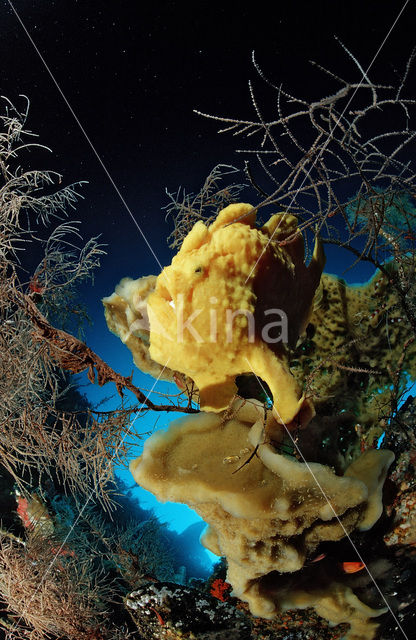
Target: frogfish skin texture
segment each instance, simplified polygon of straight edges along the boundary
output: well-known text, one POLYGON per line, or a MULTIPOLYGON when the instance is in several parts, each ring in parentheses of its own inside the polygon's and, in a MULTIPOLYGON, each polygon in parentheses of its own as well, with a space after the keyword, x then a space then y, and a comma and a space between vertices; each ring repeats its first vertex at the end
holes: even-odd
POLYGON ((251 205, 241 203, 231 205, 222 210, 215 221, 208 227, 201 221, 194 225, 171 264, 158 276, 154 293, 149 294, 148 307, 150 323, 150 357, 159 364, 181 372, 193 379, 199 390, 202 410, 218 412, 230 405, 236 392, 235 376, 245 373, 253 373, 268 386, 272 396, 275 417, 279 422, 289 425, 307 423, 314 412, 310 401, 305 399, 288 366, 288 348, 293 347, 307 324, 315 291, 319 283, 325 260, 319 240, 317 240, 310 264, 305 266, 303 238, 292 215, 284 213, 274 214, 264 226, 256 227, 256 211, 251 205))

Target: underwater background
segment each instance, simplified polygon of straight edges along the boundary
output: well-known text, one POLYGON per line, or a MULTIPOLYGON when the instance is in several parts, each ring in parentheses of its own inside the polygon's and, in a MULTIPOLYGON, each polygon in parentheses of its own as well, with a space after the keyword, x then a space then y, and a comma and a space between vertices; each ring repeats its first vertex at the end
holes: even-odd
MULTIPOLYGON (((102 301, 124 277, 139 278, 160 273, 178 251, 167 244, 174 227, 173 216, 166 215, 171 193, 198 193, 212 169, 219 164, 232 165, 242 171, 229 181, 244 182, 241 138, 216 133, 220 126, 198 115, 195 111, 244 120, 255 118, 248 80, 256 86, 256 96, 270 118, 276 106, 267 86, 260 82, 252 62, 252 52, 265 75, 288 92, 311 102, 335 92, 331 78, 309 64, 310 59, 352 84, 357 79, 356 68, 337 38, 370 73, 373 81, 385 85, 396 82, 414 48, 415 5, 411 2, 318 2, 282 3, 269 8, 263 2, 235 7, 228 3, 202 2, 192 6, 179 2, 139 3, 130 0, 120 3, 78 0, 10 2, 3 0, 0 10, 0 93, 20 108, 25 96, 31 100, 27 128, 37 133, 41 144, 53 149, 51 154, 35 149, 24 157, 28 167, 55 170, 63 175, 63 185, 85 180, 71 218, 79 220, 82 238, 98 237, 105 250, 91 280, 79 283, 77 293, 89 319, 83 323, 83 341, 113 369, 125 376, 133 375, 132 382, 143 391, 152 389, 150 399, 159 403, 161 394, 176 392, 173 382, 157 381, 134 366, 130 352, 107 327, 102 301)), ((199 537, 205 525, 200 517, 185 505, 162 503, 135 483, 126 464, 141 454, 146 434, 167 426, 177 414, 145 412, 134 424, 134 431, 144 436, 129 450, 129 459, 114 466, 129 502, 127 509, 150 511, 173 532, 168 544, 177 545, 179 567, 185 566, 186 578, 208 579, 218 558, 199 544, 199 537)), ((376 273, 372 262, 353 261, 350 254, 339 246, 325 245, 325 273, 338 275, 350 285, 364 284, 376 273)), ((78 390, 88 404, 104 412, 120 407, 120 399, 113 387, 91 385, 86 371, 73 376, 78 390)), ((31 248, 24 257, 25 274, 32 274, 42 254, 31 248)), ((247 186, 238 199, 256 205, 253 192, 247 186)), ((276 210, 276 205, 268 205, 258 214, 264 223, 276 210)), ((410 162, 414 159, 415 146, 413 141, 404 152, 410 162)), ((344 222, 334 219, 334 230, 344 234, 344 222)), ((273 629, 260 637, 287 637, 273 629)), ((344 199, 355 196, 354 188, 345 186, 344 199)), ((266 189, 266 179, 257 174, 257 185, 266 189)), ((414 391, 410 383, 400 405, 414 391)), ((391 631, 390 637, 413 637, 391 631)), ((414 88, 414 69, 408 83, 414 88)), ((382 446, 383 436, 378 435, 377 447, 382 446)), ((321 637, 313 634, 298 637, 321 637)))

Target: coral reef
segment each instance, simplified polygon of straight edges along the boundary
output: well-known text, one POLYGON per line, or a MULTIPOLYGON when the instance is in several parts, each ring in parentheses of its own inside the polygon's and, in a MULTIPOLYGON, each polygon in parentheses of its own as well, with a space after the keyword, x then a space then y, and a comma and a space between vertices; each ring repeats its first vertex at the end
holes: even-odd
POLYGON ((174 583, 163 582, 159 583, 148 583, 127 595, 126 604, 144 640, 162 639, 167 638, 207 640, 249 640, 251 636, 251 625, 248 618, 233 606, 194 588, 184 587, 174 583))
POLYGON ((220 179, 234 168, 217 166, 198 195, 169 194, 175 229, 170 242, 180 250, 159 276, 122 280, 112 295, 103 300, 108 327, 130 349, 136 366, 155 377, 175 382, 181 389, 157 405, 127 377, 118 373, 69 330, 85 317, 75 289, 99 263, 103 251, 95 237, 78 247, 76 222, 60 221, 48 237, 35 232, 37 221, 47 225, 77 199, 78 184, 53 192, 54 172, 25 170, 17 155, 29 146, 21 141, 26 116, 8 103, 0 132, 1 193, 0 218, 0 397, 1 502, 0 559, 0 625, 10 640, 98 640, 171 638, 201 640, 339 639, 388 640, 413 632, 416 612, 412 589, 416 579, 416 408, 408 384, 416 375, 415 233, 414 168, 400 153, 413 138, 408 121, 414 102, 401 97, 414 52, 396 93, 363 77, 356 87, 329 72, 343 87, 309 104, 278 89, 279 114, 267 123, 249 85, 258 123, 227 118, 227 130, 264 139, 254 152, 267 179, 258 182, 247 160, 244 174, 263 201, 255 206, 231 202, 239 198, 242 185, 217 186, 220 179), (119 489, 111 480, 114 459, 127 460, 135 418, 149 411, 174 411, 191 414, 150 437, 131 469, 136 480, 163 500, 184 501, 194 508, 208 525, 201 542, 223 559, 206 583, 198 554, 190 561, 189 543, 196 530, 175 534, 121 495, 122 510, 112 502, 119 489), (354 287, 322 271, 325 261, 321 241, 347 249, 357 262, 365 259, 377 271, 368 283, 354 287), (86 373, 90 384, 115 384, 122 406, 109 412, 90 407, 75 390, 68 372, 86 373), (398 107, 406 119, 405 129, 377 135, 363 125, 370 113, 387 106, 398 107), (18 261, 17 252, 23 241, 43 248, 37 266, 18 261), (339 101, 353 98, 352 92, 371 91, 371 102, 346 110, 339 101), (314 136, 299 141, 295 123, 309 119, 314 136), (257 211, 267 204, 280 210, 263 225, 256 220, 257 211), (285 141, 296 151, 293 159, 286 155, 285 141), (345 227, 332 225, 337 214, 345 227), (131 406, 125 392, 135 396, 131 406))
POLYGON ((11 638, 24 638, 20 624, 28 629, 33 629, 31 637, 37 640, 50 637, 63 637, 72 640, 87 640, 98 637, 98 631, 108 613, 108 603, 111 597, 109 585, 99 584, 92 559, 75 557, 75 554, 60 554, 57 562, 57 547, 47 538, 36 534, 29 534, 24 543, 19 543, 1 535, 0 540, 0 599, 6 603, 7 619, 1 616, 1 625, 9 630, 11 638))
MULTIPOLYGON (((407 340, 412 331, 409 322, 400 310, 398 296, 385 274, 377 271, 366 284, 350 286, 337 276, 323 274, 307 332, 297 346, 291 364, 294 375, 302 385, 306 384, 313 395, 317 415, 333 415, 342 411, 352 411, 363 429, 370 447, 383 431, 378 424, 388 411, 394 372, 403 355, 401 366, 408 376, 416 378, 416 344, 407 340)), ((392 262, 385 266, 386 273, 394 274, 395 266, 392 262)))
MULTIPOLYGON (((64 495, 62 487, 55 487, 49 482, 41 500, 38 492, 27 498, 16 495, 14 520, 9 530, 0 529, 0 600, 2 607, 0 626, 7 630, 11 640, 21 640, 29 636, 35 640, 44 640, 57 637, 72 640, 113 640, 139 637, 123 603, 126 593, 149 579, 172 580, 177 579, 174 568, 174 559, 163 527, 150 513, 141 509, 137 502, 120 494, 120 503, 112 517, 96 505, 78 505, 74 499, 64 495)), ((3 480, 3 485, 11 491, 14 487, 3 480)))
POLYGON ((400 452, 393 471, 389 474, 389 479, 394 485, 396 489, 396 494, 393 501, 387 507, 386 512, 392 519, 390 530, 386 533, 384 540, 387 546, 398 545, 416 545, 416 446, 414 408, 414 399, 410 397, 412 407, 403 407, 396 417, 396 423, 406 418, 407 430, 400 436, 395 438, 396 447, 402 450, 403 444, 407 449, 400 452))
MULTIPOLYGON (((290 573, 301 569, 307 556, 315 550, 320 541, 337 540, 356 528, 363 530, 370 529, 380 516, 382 509, 381 490, 388 469, 394 457, 390 451, 367 451, 350 466, 343 477, 336 476, 332 470, 317 463, 306 464, 277 453, 271 445, 263 442, 264 424, 273 420, 272 411, 268 411, 265 419, 263 406, 259 402, 238 400, 233 407, 234 416, 230 419, 225 415, 202 413, 177 420, 171 424, 166 432, 157 432, 146 441, 142 456, 130 464, 130 469, 137 482, 157 495, 159 499, 185 502, 194 508, 209 525, 202 538, 202 543, 219 556, 226 556, 228 565, 227 580, 233 586, 233 595, 249 603, 251 612, 261 617, 273 617, 280 607, 290 608, 302 600, 301 595, 294 596, 292 605, 281 603, 274 593, 274 580, 267 589, 270 572, 290 573)), ((341 609, 355 598, 344 590, 342 598, 340 588, 334 590, 331 585, 328 592, 339 594, 335 598, 341 609)), ((315 599, 304 598, 305 606, 314 606, 321 611, 320 601, 329 595, 320 590, 315 599)), ((332 621, 337 623, 347 621, 334 611, 332 621)), ((363 611, 372 616, 363 604, 363 611)), ((282 428, 276 422, 274 430, 282 428)), ((359 610, 356 602, 352 607, 359 610)))
MULTIPOLYGON (((361 562, 342 562, 342 575, 305 572, 305 566, 321 543, 334 543, 351 534, 370 530, 383 514, 382 490, 394 453, 373 448, 385 428, 386 403, 394 386, 398 398, 401 371, 409 376, 416 374, 414 344, 406 341, 410 326, 399 314, 397 292, 390 288, 386 273, 394 271, 394 264, 388 265, 365 285, 351 287, 339 278, 322 273, 324 257, 318 240, 309 266, 305 266, 303 240, 293 215, 277 213, 261 228, 255 226, 255 211, 248 204, 229 205, 208 228, 200 220, 184 239, 181 249, 144 296, 143 281, 123 280, 114 295, 104 300, 107 322, 132 350, 139 348, 141 360, 171 367, 196 384, 204 412, 172 422, 166 432, 157 432, 146 441, 142 456, 129 465, 135 480, 162 500, 185 502, 198 512, 208 525, 200 542, 227 561, 226 581, 232 585, 232 596, 248 604, 252 615, 277 621, 290 609, 310 609, 333 625, 349 625, 345 638, 373 638, 378 625, 373 619, 387 610, 361 600, 344 578, 366 566, 361 562), (266 333, 268 310, 282 310, 288 323, 285 339, 266 333), (144 336, 136 330, 135 346, 131 338, 137 320, 144 322, 143 299, 147 299, 150 331, 144 336), (236 325, 230 333, 229 312, 236 325), (250 336, 250 318, 255 328, 250 336)), ((396 527, 403 528, 399 517, 409 506, 409 496, 396 515, 396 527)))

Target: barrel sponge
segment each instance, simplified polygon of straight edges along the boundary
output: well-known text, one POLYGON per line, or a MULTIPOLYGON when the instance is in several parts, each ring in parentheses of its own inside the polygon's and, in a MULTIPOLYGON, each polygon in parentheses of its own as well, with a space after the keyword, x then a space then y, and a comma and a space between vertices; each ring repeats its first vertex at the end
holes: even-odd
POLYGON ((362 464, 356 462, 343 477, 337 476, 329 467, 311 462, 306 464, 280 454, 269 444, 263 443, 265 432, 274 429, 274 441, 278 439, 277 431, 283 427, 275 423, 271 410, 265 416, 263 406, 255 400, 234 402, 232 414, 200 413, 173 421, 166 432, 158 431, 146 441, 142 455, 131 463, 130 469, 137 483, 153 493, 162 501, 176 501, 188 504, 206 521, 208 528, 201 541, 213 552, 227 558, 228 568, 227 581, 232 584, 234 595, 248 602, 255 616, 260 609, 268 612, 266 617, 273 617, 277 605, 272 598, 267 602, 267 594, 260 589, 262 580, 273 571, 283 573, 296 571, 303 567, 307 555, 314 551, 321 540, 338 540, 364 523, 366 529, 372 526, 381 513, 381 497, 379 488, 394 457, 390 451, 367 451, 362 464), (263 604, 256 602, 262 592, 263 604))
POLYGON ((147 313, 147 300, 149 295, 154 289, 156 285, 156 276, 151 275, 134 280, 127 277, 123 278, 116 287, 114 293, 102 299, 107 326, 128 347, 132 354, 134 362, 139 369, 159 379, 173 380, 173 372, 169 369, 152 360, 149 354, 150 330, 147 313))
POLYGON ((178 253, 158 277, 155 290, 149 297, 150 339, 150 356, 155 361, 186 374, 194 381, 200 392, 201 408, 216 412, 223 410, 230 404, 236 392, 235 377, 240 374, 253 372, 270 386, 277 418, 286 425, 301 413, 306 422, 312 414, 309 404, 302 395, 300 387, 290 372, 288 361, 288 348, 293 347, 308 321, 315 291, 319 283, 324 263, 323 251, 318 239, 309 266, 305 265, 303 239, 293 215, 284 213, 276 214, 261 228, 255 225, 256 213, 251 204, 232 204, 221 211, 215 221, 208 227, 201 221, 197 222, 185 239, 178 253), (276 330, 281 322, 281 331, 276 330))

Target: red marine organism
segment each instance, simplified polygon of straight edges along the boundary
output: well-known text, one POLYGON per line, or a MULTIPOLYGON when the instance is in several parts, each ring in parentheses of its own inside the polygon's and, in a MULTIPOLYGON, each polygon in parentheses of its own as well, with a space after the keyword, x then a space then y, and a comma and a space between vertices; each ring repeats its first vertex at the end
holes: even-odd
POLYGON ((211 595, 215 597, 224 602, 229 598, 227 592, 231 585, 223 580, 221 579, 215 579, 212 583, 210 590, 211 595))
POLYGON ((30 280, 29 285, 29 289, 30 293, 34 293, 41 294, 44 292, 45 288, 40 282, 38 276, 39 275, 34 275, 32 279, 30 280))
POLYGON ((343 562, 341 566, 342 566, 342 569, 345 573, 350 574, 358 572, 362 570, 365 566, 365 564, 357 561, 358 562, 343 562))
POLYGON ((149 607, 156 615, 158 619, 160 626, 164 626, 165 624, 165 622, 160 614, 159 614, 157 610, 152 607, 149 607))
POLYGON ((27 511, 28 509, 28 500, 20 495, 17 498, 17 513, 21 519, 23 524, 25 528, 33 528, 33 523, 27 511))

